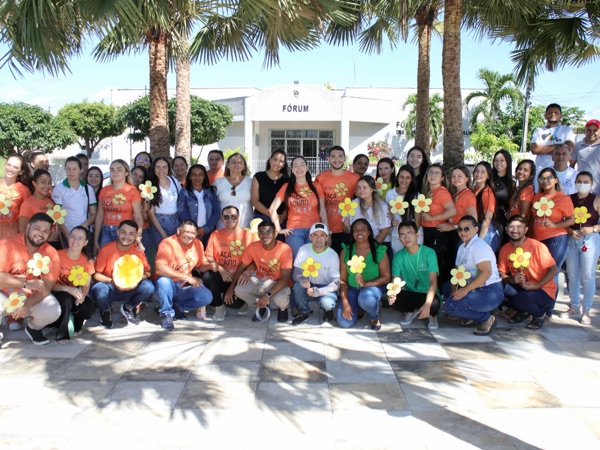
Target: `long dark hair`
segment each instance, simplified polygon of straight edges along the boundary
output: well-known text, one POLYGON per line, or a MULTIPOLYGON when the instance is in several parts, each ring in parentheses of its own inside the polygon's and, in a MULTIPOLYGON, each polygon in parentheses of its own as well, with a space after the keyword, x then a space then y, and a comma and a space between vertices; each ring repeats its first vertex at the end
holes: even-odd
POLYGON ((368 239, 372 258, 374 263, 377 264, 376 255, 376 251, 379 244, 378 244, 373 235, 373 231, 371 225, 367 220, 363 218, 359 218, 354 221, 351 226, 350 233, 349 249, 350 255, 348 255, 349 259, 355 252, 355 242, 353 234, 353 231, 356 224, 361 223, 366 225, 368 229, 369 233, 368 239))
POLYGON ((158 189, 150 203, 154 206, 159 206, 162 202, 162 194, 160 185, 158 177, 155 172, 156 168, 156 163, 160 161, 166 162, 168 169, 167 177, 168 177, 171 183, 177 182, 171 178, 172 171, 170 163, 168 159, 164 157, 158 157, 153 160, 149 173, 149 178, 152 184, 158 189))
POLYGON ((192 170, 197 168, 201 170, 204 175, 204 179, 202 185, 202 190, 214 191, 214 186, 211 186, 209 178, 206 169, 203 165, 199 164, 193 164, 189 169, 186 178, 185 185, 185 189, 192 194, 194 193, 194 190, 191 179, 192 170))
POLYGON ((414 199, 418 197, 419 193, 419 189, 417 184, 416 175, 411 165, 405 164, 400 167, 396 175, 397 185, 400 185, 399 181, 399 177, 401 172, 407 172, 411 175, 412 179, 404 196, 404 201, 408 202, 409 206, 406 211, 404 215, 402 216, 403 220, 414 220, 414 207, 411 202, 414 199))
POLYGON ((283 176, 288 177, 289 177, 289 169, 287 161, 287 155, 284 151, 280 149, 275 149, 272 153, 266 163, 266 166, 265 171, 267 171, 271 169, 270 159, 274 156, 278 154, 280 154, 284 156, 284 165, 281 170, 280 172, 283 176))
POLYGON ((533 185, 534 180, 536 175, 536 169, 535 162, 530 159, 525 159, 518 163, 515 169, 515 175, 519 168, 523 164, 528 164, 530 168, 530 177, 518 186, 510 198, 508 207, 511 209, 515 206, 510 205, 517 205, 521 194, 523 190, 529 186, 533 185))
MULTIPOLYGON (((48 175, 46 176, 50 177, 52 183, 52 178, 50 173, 47 171, 43 169, 37 169, 33 174, 33 175, 31 179, 32 187, 34 182, 36 182, 37 184, 38 179, 43 175, 48 175)), ((35 192, 35 187, 34 189, 34 194, 35 192)))
POLYGON ((97 201, 101 190, 102 190, 103 185, 104 175, 102 171, 99 167, 95 166, 90 166, 92 167, 89 167, 87 172, 86 175, 86 184, 90 184, 88 182, 88 177, 90 172, 93 171, 97 171, 100 175, 100 181, 101 179, 97 192, 94 187, 93 189, 95 190, 95 194, 97 201))
MULTIPOLYGON (((91 237, 90 231, 86 228, 80 225, 73 227, 69 233, 69 237, 73 231, 78 230, 83 231, 85 234, 85 238, 88 242, 88 244, 89 244, 91 237)), ((89 260, 91 260, 91 256, 88 249, 88 245, 84 245, 82 248, 81 253, 89 260)))
MULTIPOLYGON (((475 167, 473 171, 473 177, 475 177, 475 172, 479 166, 483 166, 487 172, 488 178, 485 182, 484 186, 476 195, 476 204, 478 219, 484 220, 485 213, 483 203, 483 193, 488 186, 495 198, 494 185, 495 185, 493 171, 491 165, 486 161, 480 161, 475 167)), ((477 190, 477 186, 473 182, 473 190, 477 190)), ((492 216, 492 220, 494 219, 495 211, 492 216)))
POLYGON ((424 150, 419 146, 414 145, 407 153, 407 162, 411 152, 416 151, 420 152, 422 156, 422 162, 420 167, 419 168, 419 176, 423 176, 425 175, 428 168, 429 168, 430 164, 429 160, 424 150))
POLYGON ((506 172, 504 176, 500 177, 496 168, 494 164, 492 164, 493 174, 495 182, 494 187, 495 192, 497 187, 501 182, 505 185, 508 193, 507 202, 512 197, 515 187, 512 175, 512 157, 508 151, 503 149, 499 149, 494 155, 492 162, 493 163, 498 155, 502 155, 505 159, 507 164, 506 172))
MULTIPOLYGON (((308 186, 319 200, 319 196, 315 187, 312 181, 312 177, 308 169, 308 165, 306 159, 302 156, 295 156, 292 161, 291 166, 293 166, 294 161, 297 159, 302 159, 307 166, 307 171, 305 176, 308 186)), ((289 199, 291 195, 298 195, 296 192, 296 177, 293 172, 290 175, 289 181, 285 193, 285 200, 289 199)))
POLYGON ((379 172, 379 168, 381 163, 385 163, 389 164, 391 168, 391 172, 390 179, 391 187, 389 188, 394 188, 398 186, 397 182, 397 178, 395 175, 395 165, 392 159, 387 157, 385 157, 380 159, 377 163, 376 170, 376 178, 380 177, 379 172))

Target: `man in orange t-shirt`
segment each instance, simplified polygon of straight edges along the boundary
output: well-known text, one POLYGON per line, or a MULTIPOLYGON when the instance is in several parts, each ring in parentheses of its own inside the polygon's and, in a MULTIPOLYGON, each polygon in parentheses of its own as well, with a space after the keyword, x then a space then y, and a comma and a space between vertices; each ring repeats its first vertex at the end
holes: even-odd
POLYGON ((146 301, 154 291, 154 285, 149 279, 151 272, 150 266, 144 252, 138 249, 135 243, 139 226, 134 220, 125 220, 119 224, 117 232, 117 240, 109 243, 100 248, 97 257, 94 278, 96 282, 91 289, 92 297, 100 310, 101 318, 101 324, 106 328, 113 328, 110 304, 116 300, 124 300, 120 310, 127 323, 135 325, 140 324, 136 309, 139 304, 146 301), (115 285, 113 278, 114 265, 124 255, 135 255, 140 259, 143 265, 143 273, 140 282, 134 287, 127 289, 120 288, 115 285))
POLYGON ((321 185, 325 195, 325 205, 329 228, 331 232, 331 248, 339 254, 341 250, 342 243, 349 245, 349 239, 350 235, 343 232, 343 220, 338 205, 343 202, 346 198, 353 199, 355 194, 356 185, 360 177, 356 174, 344 169, 346 158, 345 150, 340 146, 334 146, 329 149, 328 160, 330 166, 329 170, 321 173, 316 177, 315 181, 321 185))
POLYGON ((159 244, 156 260, 156 296, 160 307, 159 311, 162 319, 161 325, 163 329, 170 330, 174 329, 173 318, 184 318, 183 312, 197 309, 209 305, 212 300, 212 294, 203 284, 201 279, 192 275, 193 268, 208 270, 209 266, 206 260, 202 243, 196 237, 198 230, 198 226, 193 220, 184 220, 179 226, 176 234, 165 239, 159 244))
POLYGON ((533 316, 528 328, 533 329, 542 328, 547 314, 551 313, 555 303, 556 285, 554 278, 558 270, 552 255, 544 244, 536 240, 525 237, 528 229, 525 219, 521 216, 513 216, 507 220, 506 228, 510 241, 500 249, 498 264, 499 274, 505 285, 505 296, 508 300, 510 307, 518 312, 513 318, 509 319, 509 323, 519 323, 533 316))
POLYGON ((209 168, 207 172, 209 181, 212 186, 216 179, 224 176, 224 171, 223 167, 224 163, 224 155, 222 151, 218 150, 211 150, 208 154, 207 160, 209 168))
POLYGON ((268 319, 270 312, 268 308, 271 303, 278 308, 278 322, 287 322, 290 292, 289 283, 293 265, 291 248, 286 244, 275 239, 275 225, 270 221, 262 221, 257 228, 260 241, 252 243, 246 248, 242 256, 241 262, 234 275, 230 286, 225 294, 224 300, 225 304, 232 304, 234 294, 248 304, 257 305, 257 311, 252 321, 262 321, 268 319), (249 275, 256 270, 256 276, 249 275))
POLYGON ((0 317, 5 313, 11 313, 14 319, 23 319, 29 316, 29 321, 25 331, 35 345, 43 345, 49 342, 41 330, 46 326, 56 321, 60 315, 60 308, 58 300, 50 293, 60 273, 60 263, 58 255, 55 249, 47 243, 53 223, 52 219, 46 213, 36 213, 31 217, 24 234, 19 234, 0 240, 0 285, 2 289, 0 293, 0 317), (5 300, 12 297, 16 305, 4 305, 5 300))

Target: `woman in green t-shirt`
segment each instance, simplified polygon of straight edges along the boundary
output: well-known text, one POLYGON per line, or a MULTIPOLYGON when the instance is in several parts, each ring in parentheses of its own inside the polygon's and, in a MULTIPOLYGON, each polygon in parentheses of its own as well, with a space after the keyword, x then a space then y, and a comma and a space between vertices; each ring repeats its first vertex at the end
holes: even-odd
POLYGON ((377 243, 374 238, 371 226, 367 220, 360 218, 351 225, 349 246, 342 245, 342 251, 340 255, 340 295, 341 299, 336 310, 336 318, 339 325, 345 328, 353 326, 358 319, 358 313, 359 307, 365 311, 371 320, 371 329, 378 330, 382 327, 379 318, 380 300, 382 296, 384 287, 390 280, 390 269, 389 260, 386 251, 386 247, 377 243))

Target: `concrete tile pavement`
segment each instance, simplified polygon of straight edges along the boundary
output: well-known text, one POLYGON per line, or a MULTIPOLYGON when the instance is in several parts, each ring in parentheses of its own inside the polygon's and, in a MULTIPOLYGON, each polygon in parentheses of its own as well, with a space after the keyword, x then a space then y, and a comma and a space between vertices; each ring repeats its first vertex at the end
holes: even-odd
MULTIPOLYGON (((117 323, 114 330, 101 329, 97 315, 86 325, 84 334, 65 346, 54 343, 41 347, 33 346, 22 331, 12 332, 5 328, 0 363, 0 448, 37 449, 111 448, 144 449, 281 449, 448 449, 479 448, 492 449, 557 448, 600 448, 600 313, 594 308, 592 326, 583 326, 573 320, 554 319, 538 332, 525 329, 525 324, 510 325, 501 319, 489 338, 474 337, 470 328, 461 328, 456 320, 440 319, 440 329, 430 332, 420 320, 400 330, 398 313, 383 309, 381 332, 371 332, 365 318, 349 331, 323 322, 315 311, 308 323, 298 327, 277 323, 275 316, 267 323, 252 323, 249 316, 227 315, 224 322, 191 320, 175 322, 176 330, 166 333, 159 328, 158 318, 149 307, 142 314, 142 323, 136 327, 117 323)), ((564 302, 557 305, 559 311, 567 308, 564 302)), ((54 331, 45 330, 52 340, 54 331)))

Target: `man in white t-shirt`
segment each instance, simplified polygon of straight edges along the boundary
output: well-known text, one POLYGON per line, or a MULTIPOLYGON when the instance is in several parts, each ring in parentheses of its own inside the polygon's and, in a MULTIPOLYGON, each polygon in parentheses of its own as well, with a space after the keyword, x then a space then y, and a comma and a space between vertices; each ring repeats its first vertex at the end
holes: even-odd
POLYGON ((339 257, 337 253, 328 246, 329 231, 326 225, 320 222, 312 225, 309 235, 311 242, 300 247, 294 262, 292 277, 294 283, 293 290, 300 314, 292 321, 292 325, 299 325, 308 321, 311 310, 309 306, 309 300, 318 300, 321 308, 325 310, 327 320, 333 320, 333 310, 337 302, 337 296, 340 284, 339 257))
POLYGON ((575 149, 572 156, 571 165, 577 164, 577 168, 579 172, 586 171, 592 174, 594 181, 592 188, 592 193, 596 195, 600 195, 600 121, 596 119, 592 119, 587 122, 585 126, 585 138, 580 141, 575 145, 575 149))
POLYGON ((537 128, 533 131, 531 143, 531 150, 532 154, 537 155, 535 162, 538 174, 544 168, 552 166, 552 154, 557 145, 564 144, 568 145, 572 153, 574 147, 575 135, 570 126, 560 124, 562 117, 562 110, 560 105, 554 103, 547 106, 545 114, 546 126, 537 128))
MULTIPOLYGON (((576 192, 575 184, 575 180, 579 172, 568 165, 571 160, 571 151, 567 144, 561 144, 557 145, 552 157, 553 161, 553 167, 558 177, 562 192, 567 195, 570 195, 576 192)), ((534 177, 534 186, 535 192, 540 192, 538 177, 534 177)))

